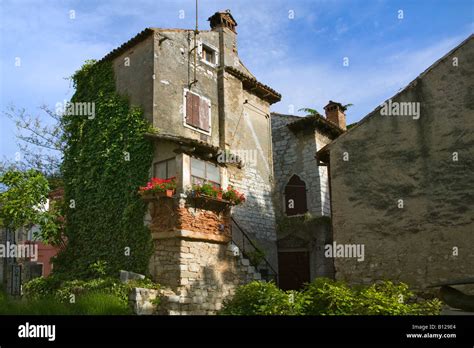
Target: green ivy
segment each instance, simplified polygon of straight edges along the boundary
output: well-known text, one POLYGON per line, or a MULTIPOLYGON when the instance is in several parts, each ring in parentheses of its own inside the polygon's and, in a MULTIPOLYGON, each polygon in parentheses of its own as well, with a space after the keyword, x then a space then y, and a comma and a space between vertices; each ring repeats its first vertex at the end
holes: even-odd
POLYGON ((295 231, 306 231, 312 233, 315 227, 322 224, 326 225, 330 225, 331 221, 329 217, 325 216, 313 217, 309 212, 301 216, 288 217, 284 216, 277 218, 277 229, 278 233, 286 234, 295 231))
POLYGON ((144 118, 141 109, 130 106, 127 98, 118 95, 115 88, 115 79, 112 63, 107 61, 101 62, 87 61, 85 65, 73 75, 72 80, 76 91, 70 102, 84 102, 95 103, 95 117, 64 115, 62 119, 66 144, 62 169, 65 188, 66 222, 65 234, 68 240, 66 249, 58 255, 54 262, 55 272, 66 278, 90 278, 94 276, 94 267, 89 267, 99 261, 106 265, 104 269, 107 275, 117 276, 120 269, 146 274, 152 251, 151 235, 143 223, 145 205, 137 194, 138 187, 148 180, 148 172, 152 162, 153 150, 152 144, 143 136, 151 127, 144 118))

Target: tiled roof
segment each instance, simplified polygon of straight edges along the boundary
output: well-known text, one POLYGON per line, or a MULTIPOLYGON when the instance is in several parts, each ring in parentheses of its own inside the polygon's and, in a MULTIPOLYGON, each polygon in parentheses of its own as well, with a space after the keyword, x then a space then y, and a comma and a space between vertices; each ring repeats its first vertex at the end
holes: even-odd
POLYGON ((244 88, 249 90, 254 93, 258 96, 267 101, 271 104, 275 103, 281 100, 281 94, 280 94, 270 87, 257 81, 254 77, 248 75, 235 68, 230 66, 226 66, 225 71, 241 80, 244 88))
POLYGON ((120 55, 121 54, 128 49, 134 46, 138 43, 144 40, 155 32, 153 28, 146 28, 134 37, 117 48, 113 50, 110 52, 100 60, 100 62, 113 59, 120 55))
POLYGON ((336 137, 343 133, 345 131, 332 122, 331 122, 321 115, 317 115, 309 115, 305 117, 301 117, 297 120, 288 124, 287 126, 290 130, 294 131, 298 131, 303 129, 312 128, 316 128, 333 136, 336 137))

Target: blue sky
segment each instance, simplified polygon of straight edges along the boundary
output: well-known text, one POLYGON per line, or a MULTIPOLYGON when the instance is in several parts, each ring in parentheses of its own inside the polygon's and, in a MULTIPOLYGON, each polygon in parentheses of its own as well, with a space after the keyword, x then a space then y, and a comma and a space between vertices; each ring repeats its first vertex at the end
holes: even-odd
MULTIPOLYGON (((437 0, 327 0, 323 1, 287 0, 200 0, 199 19, 201 29, 208 29, 207 18, 218 10, 230 9, 237 22, 239 56, 260 81, 271 86, 283 95, 282 101, 271 108, 276 112, 300 114, 298 108, 311 107, 321 111, 329 99, 355 105, 347 111, 349 124, 358 120, 406 85, 424 70, 473 32, 474 0, 443 1, 437 0), (349 66, 343 66, 344 57, 349 58, 349 66), (404 17, 399 20, 400 10, 404 17)), ((99 59, 147 27, 194 28, 194 0, 98 0, 69 1, 65 0, 0 0, 0 129, 0 156, 12 159, 16 152, 15 127, 2 113, 8 105, 24 108, 31 113, 40 114, 39 105, 46 104, 53 108, 55 104, 71 97, 73 90, 67 78, 87 59, 99 59), (21 58, 21 67, 15 67, 15 57, 21 58), (75 19, 70 18, 70 10, 75 11, 75 19), (184 11, 184 18, 180 18, 180 11, 184 11)))

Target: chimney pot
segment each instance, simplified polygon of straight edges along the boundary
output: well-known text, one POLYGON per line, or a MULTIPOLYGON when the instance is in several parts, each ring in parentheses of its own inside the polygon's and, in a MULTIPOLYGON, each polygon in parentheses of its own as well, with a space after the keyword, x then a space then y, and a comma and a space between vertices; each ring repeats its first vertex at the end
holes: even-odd
POLYGON ((229 29, 236 34, 236 29, 234 28, 238 25, 237 24, 230 11, 231 10, 228 10, 224 11, 216 12, 216 13, 207 19, 211 22, 210 23, 211 30, 215 30, 219 28, 227 28, 229 29))
POLYGON ((339 103, 330 100, 326 106, 324 108, 327 120, 335 124, 340 128, 344 130, 346 130, 346 116, 344 112, 344 107, 339 103))

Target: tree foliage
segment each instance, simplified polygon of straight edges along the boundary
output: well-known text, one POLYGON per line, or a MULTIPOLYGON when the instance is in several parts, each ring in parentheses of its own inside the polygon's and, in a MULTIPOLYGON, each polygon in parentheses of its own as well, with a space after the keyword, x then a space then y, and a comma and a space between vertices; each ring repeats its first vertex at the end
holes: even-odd
POLYGON ((54 202, 47 210, 48 196, 50 190, 47 179, 38 171, 31 169, 25 172, 13 170, 8 171, 0 176, 0 182, 4 187, 4 191, 0 193, 0 218, 3 226, 11 228, 15 230, 24 227, 29 228, 36 224, 39 228, 39 236, 44 242, 55 245, 60 244, 61 240, 61 233, 60 210, 54 208, 54 202))
POLYGON ((22 170, 34 169, 43 173, 49 177, 56 178, 59 176, 59 171, 65 144, 61 120, 61 114, 45 105, 40 106, 43 117, 38 114, 34 115, 29 114, 24 108, 17 108, 11 105, 4 111, 4 115, 15 123, 17 130, 16 136, 18 141, 17 145, 19 149, 17 156, 14 161, 4 161, 0 165, 0 173, 11 169, 22 170))

